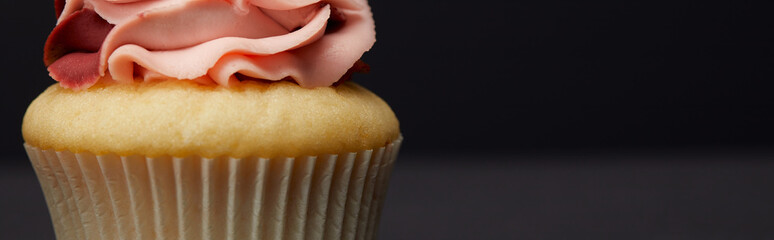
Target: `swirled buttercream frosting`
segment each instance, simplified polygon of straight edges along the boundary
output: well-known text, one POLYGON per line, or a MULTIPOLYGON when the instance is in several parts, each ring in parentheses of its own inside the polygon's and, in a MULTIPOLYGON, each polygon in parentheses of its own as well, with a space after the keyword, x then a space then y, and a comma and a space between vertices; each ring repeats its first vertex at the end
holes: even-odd
POLYGON ((56 0, 56 8, 58 19, 57 24, 47 40, 44 52, 44 60, 51 76, 63 86, 76 90, 90 87, 101 78, 119 82, 150 81, 165 79, 181 79, 226 86, 245 79, 279 80, 290 79, 307 88, 329 86, 348 76, 352 71, 366 68, 359 60, 363 53, 369 50, 375 41, 374 25, 371 12, 366 0, 69 0, 56 0))

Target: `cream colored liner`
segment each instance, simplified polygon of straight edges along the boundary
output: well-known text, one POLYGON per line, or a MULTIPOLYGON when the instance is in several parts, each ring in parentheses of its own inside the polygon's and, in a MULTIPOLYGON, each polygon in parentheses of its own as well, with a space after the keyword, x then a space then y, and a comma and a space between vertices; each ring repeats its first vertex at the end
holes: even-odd
POLYGON ((351 153, 291 158, 204 158, 196 156, 182 158, 105 155, 97 156, 87 153, 74 154, 66 151, 43 150, 24 144, 39 180, 49 208, 57 240, 149 240, 193 240, 326 239, 367 240, 376 239, 378 223, 390 173, 401 143, 401 138, 382 148, 351 153))

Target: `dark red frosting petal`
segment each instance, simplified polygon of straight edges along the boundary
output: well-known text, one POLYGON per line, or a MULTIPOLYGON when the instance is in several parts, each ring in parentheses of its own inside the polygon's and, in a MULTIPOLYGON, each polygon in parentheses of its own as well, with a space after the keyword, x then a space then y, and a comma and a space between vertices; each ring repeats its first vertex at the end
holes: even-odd
POLYGON ((47 66, 51 65, 60 58, 72 52, 82 52, 93 53, 99 50, 107 35, 114 26, 110 24, 91 9, 82 9, 69 16, 55 27, 52 31, 47 40, 44 49, 44 61, 47 66))
POLYGON ((333 84, 336 86, 343 83, 344 82, 351 80, 353 74, 356 73, 366 73, 370 72, 370 67, 368 64, 361 60, 357 60, 349 70, 336 82, 333 84))
POLYGON ((55 5, 56 17, 59 18, 64 9, 66 2, 65 0, 55 0, 55 5))
POLYGON ((75 52, 63 56, 48 67, 51 77, 60 82, 60 84, 64 87, 72 89, 82 89, 94 85, 100 77, 99 67, 100 59, 100 52, 90 53, 85 53, 75 52))
MULTIPOLYGON (((93 85, 99 78, 101 74, 100 70, 100 56, 99 52, 103 42, 113 26, 99 16, 97 13, 90 9, 83 9, 74 13, 57 25, 47 39, 44 50, 44 61, 47 66, 51 77, 60 82, 62 86, 73 89, 81 89, 93 85)), ((59 1, 57 1, 57 11, 59 11, 59 1)))

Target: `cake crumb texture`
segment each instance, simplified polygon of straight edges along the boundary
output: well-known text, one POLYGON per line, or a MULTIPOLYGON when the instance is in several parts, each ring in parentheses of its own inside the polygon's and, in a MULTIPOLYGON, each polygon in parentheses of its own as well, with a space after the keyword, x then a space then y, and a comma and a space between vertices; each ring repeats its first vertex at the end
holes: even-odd
POLYGON ((266 82, 246 81, 230 87, 200 85, 189 81, 161 81, 161 82, 126 84, 99 84, 82 91, 73 91, 54 84, 32 102, 25 115, 22 130, 26 143, 44 149, 53 149, 58 151, 87 152, 99 155, 105 154, 184 157, 194 155, 206 157, 291 157, 342 153, 382 147, 399 137, 398 121, 389 106, 377 96, 359 85, 349 82, 333 87, 303 88, 292 82, 266 82))

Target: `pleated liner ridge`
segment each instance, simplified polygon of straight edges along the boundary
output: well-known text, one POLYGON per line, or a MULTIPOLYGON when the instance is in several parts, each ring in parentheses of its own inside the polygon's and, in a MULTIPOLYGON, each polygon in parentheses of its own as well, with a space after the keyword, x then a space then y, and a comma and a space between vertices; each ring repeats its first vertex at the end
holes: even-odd
POLYGON ((25 146, 44 193, 58 240, 114 240, 118 239, 211 240, 324 239, 348 239, 367 240, 376 238, 378 223, 390 173, 402 138, 382 148, 344 154, 289 158, 212 158, 192 157, 180 158, 170 157, 148 158, 141 156, 96 155, 85 153, 75 154, 65 151, 42 150, 30 145, 25 146))

